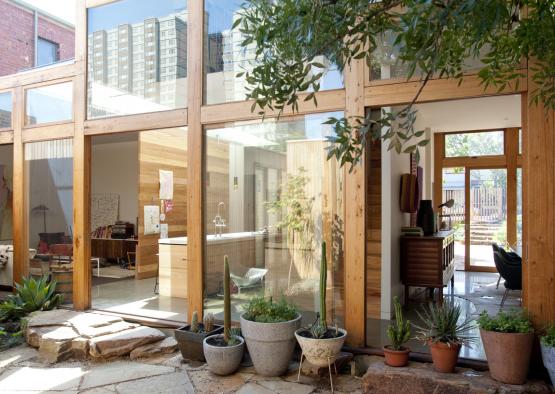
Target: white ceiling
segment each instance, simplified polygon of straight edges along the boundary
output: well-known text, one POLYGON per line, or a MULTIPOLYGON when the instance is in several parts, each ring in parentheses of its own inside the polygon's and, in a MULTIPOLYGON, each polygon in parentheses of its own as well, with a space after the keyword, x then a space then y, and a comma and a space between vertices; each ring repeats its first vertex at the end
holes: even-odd
POLYGON ((521 95, 509 95, 507 96, 501 96, 448 101, 433 103, 419 104, 415 106, 418 111, 417 116, 417 120, 415 126, 416 130, 421 130, 426 128, 430 128, 432 132, 464 131, 513 127, 521 127, 521 95))

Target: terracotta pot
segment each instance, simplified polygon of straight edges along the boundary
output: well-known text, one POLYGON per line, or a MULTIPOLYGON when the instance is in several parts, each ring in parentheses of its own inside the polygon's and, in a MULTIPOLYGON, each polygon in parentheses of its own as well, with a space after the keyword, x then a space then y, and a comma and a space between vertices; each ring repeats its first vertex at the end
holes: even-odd
POLYGON ((394 367, 403 367, 408 364, 410 349, 403 347, 399 350, 392 350, 389 345, 383 347, 383 350, 385 358, 385 364, 394 367))
POLYGON ((480 332, 489 367, 491 377, 496 380, 504 383, 518 385, 525 383, 527 376, 534 337, 534 333, 503 333, 484 330, 480 329, 480 332))
POLYGON ((454 372, 458 360, 458 356, 461 348, 461 344, 447 344, 442 342, 438 342, 434 343, 429 340, 428 345, 430 348, 433 362, 435 370, 439 372, 446 373, 450 373, 454 372))

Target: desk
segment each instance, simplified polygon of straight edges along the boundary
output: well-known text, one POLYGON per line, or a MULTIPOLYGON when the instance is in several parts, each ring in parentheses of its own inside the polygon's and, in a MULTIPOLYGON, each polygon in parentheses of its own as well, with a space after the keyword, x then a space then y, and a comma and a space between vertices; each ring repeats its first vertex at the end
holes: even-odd
POLYGON ((113 239, 93 238, 91 241, 91 256, 94 257, 109 259, 114 259, 118 261, 122 259, 127 261, 128 252, 135 253, 138 242, 136 239, 113 239))

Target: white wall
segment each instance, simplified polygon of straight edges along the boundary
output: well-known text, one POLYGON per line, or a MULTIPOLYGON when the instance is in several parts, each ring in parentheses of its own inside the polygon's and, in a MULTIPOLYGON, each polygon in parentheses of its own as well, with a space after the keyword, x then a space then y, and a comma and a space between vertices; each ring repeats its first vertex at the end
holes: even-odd
POLYGON ((403 173, 410 173, 410 157, 406 154, 397 154, 394 150, 390 151, 383 147, 382 152, 382 264, 381 290, 382 294, 381 301, 381 319, 391 319, 393 312, 392 299, 396 295, 402 300, 403 292, 403 287, 400 278, 400 252, 399 243, 400 227, 410 225, 410 215, 400 211, 399 206, 400 178, 403 173))
POLYGON ((101 140, 97 140, 98 136, 93 138, 91 165, 91 194, 108 193, 112 193, 119 194, 120 198, 119 211, 119 220, 128 221, 135 224, 138 214, 138 185, 139 181, 138 144, 137 140, 119 140, 114 136, 108 136, 101 140))

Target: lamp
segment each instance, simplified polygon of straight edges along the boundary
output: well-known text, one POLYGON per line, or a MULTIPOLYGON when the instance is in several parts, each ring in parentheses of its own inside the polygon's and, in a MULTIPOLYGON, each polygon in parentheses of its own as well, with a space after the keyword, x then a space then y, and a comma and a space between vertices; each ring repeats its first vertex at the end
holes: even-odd
POLYGON ((31 211, 34 213, 41 213, 42 211, 43 217, 43 221, 44 231, 42 232, 46 233, 46 213, 49 209, 46 205, 42 204, 39 205, 34 207, 31 211))

